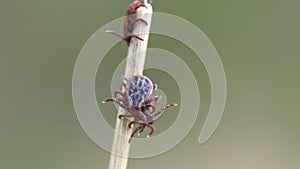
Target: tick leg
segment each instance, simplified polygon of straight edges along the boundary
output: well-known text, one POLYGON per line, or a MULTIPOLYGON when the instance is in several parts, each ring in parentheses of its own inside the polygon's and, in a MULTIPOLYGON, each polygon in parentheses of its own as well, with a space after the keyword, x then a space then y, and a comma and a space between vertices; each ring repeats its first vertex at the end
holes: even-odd
POLYGON ((147 6, 145 4, 141 3, 139 5, 135 7, 134 11, 136 11, 138 8, 143 7, 147 8, 147 6))
POLYGON ((122 96, 124 99, 125 97, 125 93, 124 93, 119 90, 118 90, 114 92, 114 97, 117 97, 118 94, 122 96))
POLYGON ((132 37, 134 37, 142 41, 144 40, 136 35, 132 35, 128 36, 125 37, 119 34, 114 31, 110 30, 105 31, 108 33, 110 33, 118 37, 127 42, 128 47, 130 43, 132 37))
POLYGON ((146 20, 145 22, 145 20, 141 18, 138 18, 133 21, 131 26, 133 27, 135 23, 136 24, 137 22, 141 22, 144 23, 147 27, 148 24, 146 20))
POLYGON ((154 105, 147 105, 141 108, 144 109, 152 108, 151 113, 149 114, 153 114, 155 112, 156 108, 154 105))
POLYGON ((133 37, 139 40, 143 41, 145 40, 136 35, 128 35, 127 37, 122 40, 124 40, 130 43, 131 38, 133 38, 133 37))
POLYGON ((128 84, 128 80, 124 77, 122 77, 121 80, 122 86, 120 88, 119 92, 120 92, 124 89, 125 89, 124 93, 123 91, 122 94, 123 98, 127 98, 125 97, 126 93, 126 86, 128 84))
POLYGON ((128 142, 129 143, 130 143, 133 137, 140 129, 144 127, 144 125, 141 125, 135 129, 132 133, 128 142))
POLYGON ((136 35, 128 35, 127 37, 123 38, 124 42, 125 40, 128 46, 129 46, 131 41, 132 36, 133 37, 139 40, 144 41, 143 39, 136 35))
POLYGON ((144 132, 145 126, 144 124, 143 126, 140 130, 138 134, 139 136, 141 132, 142 134, 143 130, 144 132))
POLYGON ((109 99, 103 100, 102 103, 113 102, 117 103, 118 105, 125 109, 127 109, 127 108, 122 102, 121 104, 122 100, 119 100, 112 98, 109 99))
POLYGON ((123 76, 121 79, 121 82, 124 88, 126 88, 126 86, 128 83, 128 79, 123 76))
POLYGON ((162 96, 154 96, 152 99, 154 105, 155 105, 160 101, 161 97, 162 96))
POLYGON ((129 81, 128 78, 127 79, 124 75, 123 77, 122 75, 121 80, 123 80, 127 82, 129 81))
POLYGON ((126 118, 130 118, 135 116, 132 115, 123 114, 118 116, 120 118, 118 119, 126 118))
POLYGON ((167 109, 174 106, 177 106, 177 104, 169 104, 164 107, 158 112, 152 115, 152 117, 155 117, 162 113, 167 109))
POLYGON ((153 92, 157 90, 158 89, 158 85, 156 84, 154 84, 153 87, 153 92))
POLYGON ((110 30, 106 30, 107 33, 110 33, 124 40, 125 40, 124 36, 121 35, 114 31, 110 30))
POLYGON ((149 133, 147 137, 149 138, 153 133, 155 130, 156 129, 152 126, 147 124, 145 124, 151 131, 149 133))
MULTIPOLYGON (((134 123, 138 123, 134 121, 131 122, 127 125, 129 126, 127 127, 132 128, 134 123)), ((133 115, 133 117, 134 117, 134 116, 133 115)))
POLYGON ((152 97, 144 102, 146 103, 144 104, 149 105, 147 104, 155 105, 160 101, 161 97, 162 96, 155 96, 153 97, 152 97))

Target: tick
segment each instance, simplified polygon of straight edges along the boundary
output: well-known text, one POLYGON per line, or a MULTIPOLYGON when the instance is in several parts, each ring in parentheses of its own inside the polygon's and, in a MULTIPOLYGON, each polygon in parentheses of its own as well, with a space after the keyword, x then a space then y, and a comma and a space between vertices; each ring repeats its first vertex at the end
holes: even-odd
POLYGON ((157 103, 160 101, 161 97, 159 96, 152 96, 152 93, 157 89, 157 85, 152 83, 152 81, 147 77, 143 75, 135 75, 131 78, 127 80, 124 76, 121 81, 122 85, 125 89, 122 93, 121 89, 114 92, 114 98, 107 99, 102 102, 104 103, 109 102, 113 102, 117 103, 121 107, 123 108, 129 113, 120 115, 119 116, 120 119, 125 118, 131 121, 127 127, 132 128, 133 124, 137 124, 139 125, 132 133, 128 142, 130 143, 132 139, 137 132, 142 133, 147 126, 150 130, 150 131, 147 137, 151 136, 155 130, 154 126, 153 128, 154 121, 158 115, 162 113, 167 109, 174 106, 177 106, 177 104, 168 104, 162 108, 157 112, 155 112, 157 103))
MULTIPOLYGON (((124 36, 121 35, 111 30, 107 30, 106 32, 111 33, 124 40, 127 44, 129 47, 131 40, 131 38, 135 38, 140 40, 143 41, 143 39, 142 38, 138 36, 133 34, 134 27, 135 23, 140 21, 146 25, 148 25, 148 24, 145 20, 141 18, 137 18, 137 15, 136 15, 138 7, 143 7, 147 8, 147 7, 144 2, 141 2, 137 0, 136 0, 130 4, 127 9, 125 13, 124 22, 124 36)), ((153 1, 149 0, 146 2, 150 3, 153 1)))

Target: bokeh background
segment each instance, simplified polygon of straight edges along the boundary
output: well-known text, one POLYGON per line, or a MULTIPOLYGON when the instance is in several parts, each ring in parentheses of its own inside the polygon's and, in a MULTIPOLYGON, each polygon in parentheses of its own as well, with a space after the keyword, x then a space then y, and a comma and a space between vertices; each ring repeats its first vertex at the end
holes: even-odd
MULTIPOLYGON (((190 67, 197 77, 201 98, 200 112, 195 125, 187 137, 173 149, 159 156, 143 159, 129 159, 128 169, 151 169, 155 168, 226 169, 240 168, 247 169, 300 169, 300 81, 299 76, 300 54, 299 50, 300 28, 300 0, 243 0, 159 1, 153 2, 154 11, 173 14, 186 19, 200 28, 211 40, 221 57, 226 72, 228 87, 227 103, 223 118, 218 128, 209 141, 202 145, 198 143, 198 137, 210 105, 210 84, 205 68, 190 49, 180 42, 164 36, 151 35, 149 46, 168 50, 180 56, 190 67)), ((76 117, 72 101, 72 73, 76 59, 84 43, 94 32, 107 23, 122 16, 130 1, 126 0, 23 0, 1 0, 0 5, 1 30, 0 71, 1 78, 0 91, 0 169, 92 169, 107 168, 109 160, 109 153, 103 150, 91 141, 83 131, 76 117)), ((120 42, 107 55, 98 71, 96 95, 100 100, 110 95, 110 80, 115 66, 126 56, 127 48, 125 42, 120 42)), ((178 96, 177 86, 173 86, 174 80, 166 73, 156 70, 146 70, 145 74, 151 77, 170 98, 178 96)), ((163 115, 155 125, 158 133, 168 128, 174 120, 178 112, 174 109, 163 115)), ((113 105, 100 105, 102 111, 108 112, 105 116, 109 123, 114 127, 116 115, 113 105)))

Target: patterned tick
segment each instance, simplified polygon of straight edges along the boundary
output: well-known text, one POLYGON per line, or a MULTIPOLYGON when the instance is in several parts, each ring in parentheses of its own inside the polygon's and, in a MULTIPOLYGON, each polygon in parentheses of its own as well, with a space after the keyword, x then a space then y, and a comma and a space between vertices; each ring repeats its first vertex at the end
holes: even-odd
POLYGON ((130 137, 129 142, 130 143, 132 138, 137 132, 142 133, 146 126, 151 130, 147 137, 150 137, 153 133, 155 129, 152 125, 153 125, 155 118, 165 110, 173 106, 177 106, 177 104, 169 104, 165 106, 159 111, 155 113, 157 103, 159 102, 161 97, 157 96, 152 96, 152 93, 157 89, 157 85, 152 83, 152 82, 148 77, 141 75, 135 75, 131 78, 127 80, 124 76, 121 81, 124 88, 124 92, 118 90, 114 92, 114 98, 107 99, 102 102, 104 103, 109 102, 113 102, 117 103, 121 107, 123 108, 129 113, 127 114, 118 115, 120 119, 125 118, 130 120, 133 118, 128 127, 131 128, 133 124, 140 124, 132 133, 130 137))

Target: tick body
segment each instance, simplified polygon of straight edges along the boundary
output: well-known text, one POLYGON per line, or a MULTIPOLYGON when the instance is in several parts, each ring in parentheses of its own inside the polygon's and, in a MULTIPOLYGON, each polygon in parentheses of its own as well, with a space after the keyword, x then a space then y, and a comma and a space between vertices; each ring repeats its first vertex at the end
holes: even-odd
MULTIPOLYGON (((137 18, 137 15, 136 15, 138 7, 143 7, 147 8, 147 7, 144 3, 137 0, 136 0, 130 4, 127 9, 125 13, 124 22, 124 36, 121 35, 111 30, 107 30, 108 33, 111 33, 119 37, 125 41, 129 47, 131 40, 131 38, 136 38, 142 41, 144 40, 142 38, 138 36, 133 34, 134 27, 136 22, 141 22, 147 25, 147 22, 141 18, 137 18)), ((149 4, 152 1, 148 1, 149 4)))
POLYGON ((127 94, 129 98, 130 106, 137 107, 141 107, 143 103, 147 100, 155 89, 156 84, 151 83, 153 82, 147 77, 145 76, 135 75, 137 76, 133 76, 133 78, 129 80, 129 82, 127 86, 126 85, 127 90, 127 94))
POLYGON ((128 126, 130 129, 134 123, 140 125, 134 129, 129 140, 129 143, 136 133, 140 133, 144 131, 145 127, 148 127, 150 130, 148 137, 152 135, 155 129, 152 125, 153 125, 155 118, 165 110, 173 106, 177 106, 177 104, 169 104, 165 106, 159 111, 155 113, 157 103, 159 102, 160 98, 159 96, 152 96, 152 93, 157 89, 157 85, 152 83, 152 82, 148 77, 141 75, 136 75, 129 79, 122 77, 122 86, 124 87, 125 91, 118 90, 114 92, 114 98, 104 100, 103 103, 109 102, 113 102, 117 103, 121 107, 123 108, 129 113, 120 115, 119 116, 120 119, 125 118, 131 121, 128 126))

